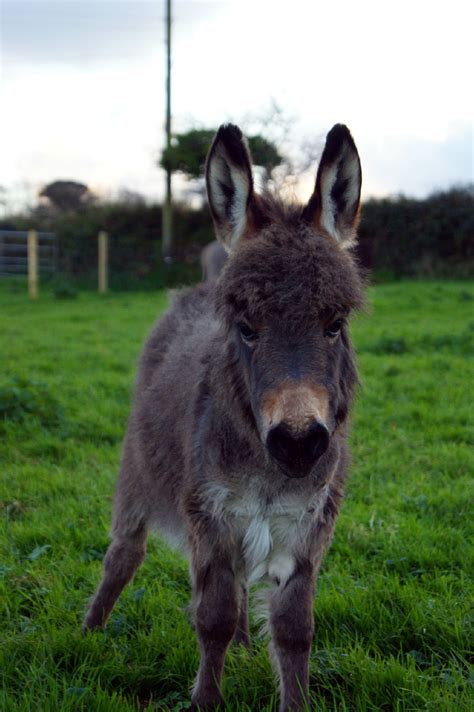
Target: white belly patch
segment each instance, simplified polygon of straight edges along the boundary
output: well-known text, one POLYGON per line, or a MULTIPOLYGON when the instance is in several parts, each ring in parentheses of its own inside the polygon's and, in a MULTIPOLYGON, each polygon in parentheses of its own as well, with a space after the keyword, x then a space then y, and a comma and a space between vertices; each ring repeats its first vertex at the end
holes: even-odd
MULTIPOLYGON (((300 547, 303 530, 307 528, 292 517, 281 515, 267 517, 257 516, 250 520, 244 534, 242 542, 242 552, 245 563, 245 570, 246 578, 249 583, 255 582, 266 576, 279 585, 284 585, 294 571, 295 565, 295 553, 300 547)), ((247 525, 247 521, 238 521, 239 528, 247 525)))
MULTIPOLYGON (((256 581, 267 573, 267 563, 273 544, 269 520, 261 517, 254 517, 249 523, 244 535, 242 542, 242 550, 246 565, 246 572, 250 580, 256 581)), ((242 525, 243 521, 238 524, 242 525)))
POLYGON ((302 549, 312 521, 316 518, 325 499, 325 492, 319 494, 317 502, 302 504, 289 497, 275 501, 270 505, 262 506, 258 499, 241 501, 231 499, 224 508, 226 515, 230 517, 237 539, 241 541, 241 552, 245 565, 245 575, 249 584, 267 576, 277 585, 284 585, 294 572, 297 552, 302 549))
POLYGON ((268 502, 268 498, 258 491, 248 490, 244 493, 237 493, 223 484, 211 483, 207 488, 207 504, 215 517, 225 519, 234 532, 235 540, 239 543, 241 559, 244 564, 246 582, 253 583, 266 576, 279 585, 284 585, 294 572, 297 554, 302 549, 312 523, 319 516, 327 497, 328 487, 324 488, 309 500, 298 495, 287 493, 268 502))

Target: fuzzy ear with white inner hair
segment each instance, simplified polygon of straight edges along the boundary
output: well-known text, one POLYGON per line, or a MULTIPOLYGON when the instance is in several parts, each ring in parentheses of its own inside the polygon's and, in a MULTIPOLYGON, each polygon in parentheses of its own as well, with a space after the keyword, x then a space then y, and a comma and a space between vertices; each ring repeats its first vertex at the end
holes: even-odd
POLYGON ((349 247, 355 243, 358 220, 362 175, 358 152, 350 131, 345 125, 336 124, 327 135, 325 147, 319 164, 314 192, 303 212, 304 219, 326 232, 333 237, 344 247, 349 247))
POLYGON ((215 227, 216 236, 221 241, 228 251, 234 250, 240 239, 248 230, 252 222, 251 217, 251 206, 254 201, 253 180, 250 154, 247 143, 240 129, 236 125, 228 124, 220 127, 215 137, 207 158, 206 167, 206 183, 209 204, 215 227))

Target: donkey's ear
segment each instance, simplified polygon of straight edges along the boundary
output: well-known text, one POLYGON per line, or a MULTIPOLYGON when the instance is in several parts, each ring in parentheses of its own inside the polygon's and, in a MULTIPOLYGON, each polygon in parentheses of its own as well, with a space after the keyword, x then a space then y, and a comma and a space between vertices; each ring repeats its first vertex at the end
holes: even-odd
POLYGON ((349 130, 345 125, 336 124, 327 135, 325 146, 318 169, 315 190, 306 207, 303 214, 305 219, 331 235, 344 247, 349 247, 355 242, 358 219, 361 185, 361 166, 356 146, 349 130))
POLYGON ((206 167, 206 181, 209 205, 214 222, 217 237, 229 251, 234 249, 242 236, 253 226, 251 205, 254 201, 253 182, 250 154, 247 143, 240 129, 236 125, 228 124, 220 127, 216 135, 208 155, 206 167))

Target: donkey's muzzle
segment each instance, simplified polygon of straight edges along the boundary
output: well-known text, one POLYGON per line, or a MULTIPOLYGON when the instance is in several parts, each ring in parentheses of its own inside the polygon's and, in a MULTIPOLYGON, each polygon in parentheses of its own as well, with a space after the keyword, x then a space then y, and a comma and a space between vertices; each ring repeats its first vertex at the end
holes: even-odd
POLYGON ((270 429, 267 436, 266 443, 269 453, 277 462, 285 474, 290 477, 303 477, 308 475, 316 462, 328 448, 330 437, 328 429, 320 422, 315 420, 305 432, 295 432, 284 422, 270 429))

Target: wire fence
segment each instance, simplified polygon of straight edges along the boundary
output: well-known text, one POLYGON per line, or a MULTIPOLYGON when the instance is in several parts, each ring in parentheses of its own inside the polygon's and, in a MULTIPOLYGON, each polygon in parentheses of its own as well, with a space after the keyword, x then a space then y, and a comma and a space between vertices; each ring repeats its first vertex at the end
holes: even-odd
MULTIPOLYGON (((0 277, 28 275, 28 237, 29 231, 0 230, 0 277)), ((44 275, 56 273, 58 267, 58 259, 59 253, 57 236, 53 233, 45 232, 36 232, 37 240, 37 265, 39 273, 44 275)))
MULTIPOLYGON (((37 299, 39 294, 39 285, 42 280, 58 272, 60 259, 59 250, 59 242, 55 233, 43 232, 32 229, 27 231, 15 230, 0 230, 0 277, 27 276, 29 296, 33 299, 37 299)), ((98 290, 102 295, 108 292, 109 235, 104 231, 99 231, 97 238, 97 264, 98 290)))

